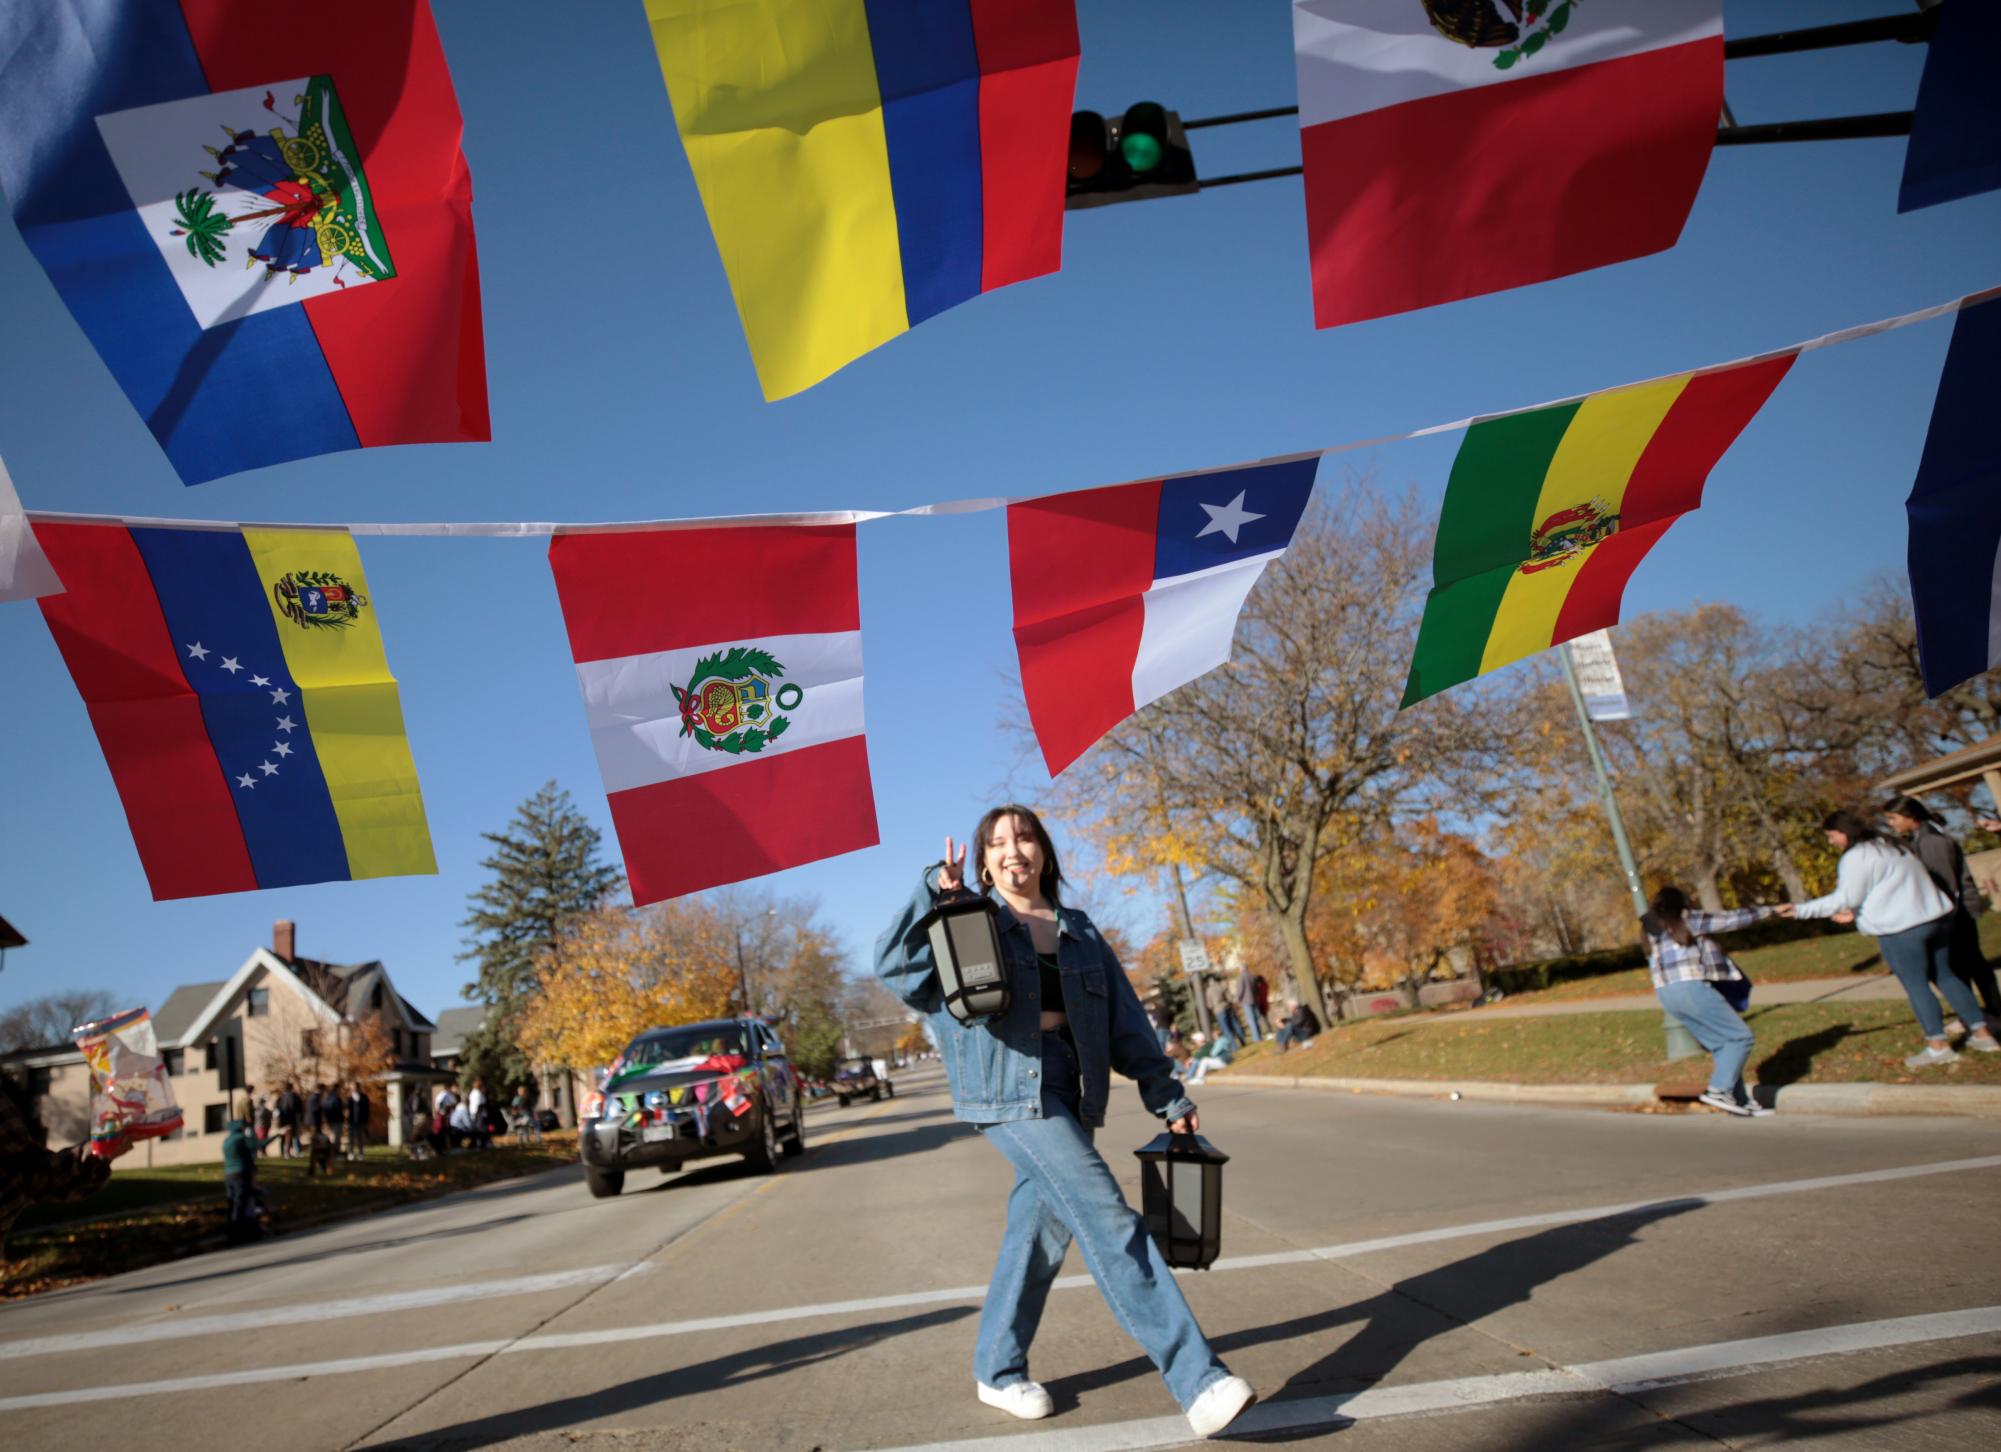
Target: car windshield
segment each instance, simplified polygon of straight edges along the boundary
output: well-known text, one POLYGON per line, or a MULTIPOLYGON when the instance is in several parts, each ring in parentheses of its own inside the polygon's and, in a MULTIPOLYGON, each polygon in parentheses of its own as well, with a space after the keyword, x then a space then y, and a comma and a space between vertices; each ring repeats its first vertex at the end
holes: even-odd
POLYGON ((630 1044, 623 1057, 623 1066, 629 1069, 689 1059, 704 1059, 716 1055, 745 1056, 744 1038, 741 1029, 707 1027, 666 1030, 646 1035, 630 1044))
POLYGON ((851 1076, 859 1076, 870 1071, 870 1066, 867 1061, 856 1060, 843 1063, 837 1071, 840 1075, 851 1076))

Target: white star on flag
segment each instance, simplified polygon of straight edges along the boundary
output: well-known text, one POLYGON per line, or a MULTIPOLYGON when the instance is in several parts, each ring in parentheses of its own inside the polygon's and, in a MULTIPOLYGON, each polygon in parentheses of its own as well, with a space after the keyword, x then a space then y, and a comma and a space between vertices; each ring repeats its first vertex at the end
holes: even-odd
POLYGON ((247 772, 236 779, 238 785, 244 788, 254 788, 256 782, 247 772))
POLYGON ((283 704, 289 701, 290 693, 286 688, 278 687, 270 691, 274 703, 283 704))
POLYGON ((265 776, 275 775, 279 770, 278 766, 268 761, 259 763, 260 769, 264 772, 265 776))
POLYGON ((243 670, 235 657, 225 657, 221 664, 221 668, 233 674, 243 670))
POLYGON ((286 732, 289 732, 295 729, 295 724, 292 719, 288 715, 280 718, 276 724, 276 729, 286 732))
POLYGON ((197 660, 204 660, 209 652, 200 641, 186 647, 191 658, 197 660))
POLYGON ((281 740, 273 743, 272 751, 281 758, 291 754, 292 749, 286 741, 281 740))
POLYGON ((1243 508, 1247 492, 1241 489, 1233 500, 1223 506, 1202 503, 1200 507, 1209 515, 1209 523, 1196 535, 1197 539, 1213 533, 1224 533, 1232 544, 1238 543, 1238 532, 1244 524, 1267 517, 1263 514, 1248 511, 1243 508))
POLYGON ((253 675, 251 681, 252 686, 264 687, 270 684, 269 679, 260 675, 253 675))

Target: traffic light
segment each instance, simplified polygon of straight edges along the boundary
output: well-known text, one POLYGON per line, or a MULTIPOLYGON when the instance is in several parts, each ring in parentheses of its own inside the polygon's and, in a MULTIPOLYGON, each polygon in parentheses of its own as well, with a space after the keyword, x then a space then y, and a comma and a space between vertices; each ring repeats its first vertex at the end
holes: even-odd
POLYGON ((1073 209, 1158 196, 1189 194, 1199 190, 1193 160, 1178 114, 1150 101, 1134 104, 1115 120, 1093 111, 1075 112, 1071 124, 1065 207, 1073 209))

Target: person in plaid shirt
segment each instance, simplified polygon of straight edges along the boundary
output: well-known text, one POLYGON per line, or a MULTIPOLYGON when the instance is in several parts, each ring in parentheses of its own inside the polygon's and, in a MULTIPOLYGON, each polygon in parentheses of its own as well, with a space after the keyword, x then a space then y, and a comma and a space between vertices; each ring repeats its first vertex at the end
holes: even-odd
POLYGON ((1683 1025, 1713 1059, 1710 1081, 1698 1101, 1723 1112, 1748 1117, 1772 1113, 1748 1095, 1741 1074, 1755 1038, 1738 1013, 1748 999, 1748 981, 1712 935, 1740 930, 1774 915, 1791 917, 1791 905, 1752 907, 1717 913, 1690 909, 1686 895, 1679 888, 1665 887, 1655 895, 1641 923, 1646 939, 1652 982, 1665 1010, 1683 1025))

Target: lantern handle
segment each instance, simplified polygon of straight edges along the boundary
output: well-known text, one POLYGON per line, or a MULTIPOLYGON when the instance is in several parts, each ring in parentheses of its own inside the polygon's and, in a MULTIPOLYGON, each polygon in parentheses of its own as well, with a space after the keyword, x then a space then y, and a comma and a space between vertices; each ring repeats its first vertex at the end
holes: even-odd
POLYGON ((1193 1132, 1177 1132, 1170 1130, 1168 1134, 1167 1156, 1171 1159, 1178 1147, 1184 1155, 1200 1153, 1200 1137, 1193 1132))

